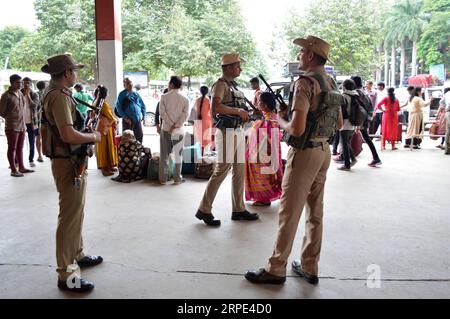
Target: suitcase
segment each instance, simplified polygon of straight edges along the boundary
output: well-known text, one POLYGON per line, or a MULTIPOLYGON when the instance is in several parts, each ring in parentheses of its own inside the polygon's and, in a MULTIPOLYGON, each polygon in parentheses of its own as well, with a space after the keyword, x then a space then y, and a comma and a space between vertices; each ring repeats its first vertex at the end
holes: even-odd
POLYGON ((195 168, 195 164, 201 157, 201 147, 199 143, 189 146, 185 146, 183 150, 183 159, 182 170, 182 174, 189 175, 190 175, 194 174, 195 168))
POLYGON ((362 145, 363 143, 363 139, 361 134, 358 130, 353 136, 351 142, 351 146, 353 153, 355 157, 359 156, 363 149, 362 145))
MULTIPOLYGON (((159 180, 159 159, 160 161, 159 153, 157 156, 155 153, 149 161, 147 169, 147 179, 150 180, 159 180)), ((174 162, 172 156, 170 156, 169 159, 169 179, 170 181, 173 177, 174 162)))
POLYGON ((398 142, 402 143, 403 127, 403 125, 401 124, 398 125, 397 141, 398 142))

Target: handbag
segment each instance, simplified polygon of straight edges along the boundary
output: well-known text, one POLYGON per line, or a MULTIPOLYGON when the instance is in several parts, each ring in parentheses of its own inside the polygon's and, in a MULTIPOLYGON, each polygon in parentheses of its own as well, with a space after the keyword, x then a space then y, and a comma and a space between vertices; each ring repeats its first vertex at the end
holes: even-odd
POLYGON ((195 164, 195 166, 194 177, 198 179, 210 179, 212 175, 214 172, 217 161, 216 157, 212 156, 210 157, 205 157, 201 158, 201 161, 195 164))
POLYGON ((438 140, 439 137, 438 136, 434 136, 434 135, 438 135, 439 124, 435 122, 435 123, 432 124, 429 130, 429 134, 431 139, 434 140, 438 140))
POLYGON ((357 131, 353 136, 351 142, 351 146, 353 153, 355 157, 359 156, 363 149, 362 145, 363 143, 363 139, 361 134, 360 131, 357 131))

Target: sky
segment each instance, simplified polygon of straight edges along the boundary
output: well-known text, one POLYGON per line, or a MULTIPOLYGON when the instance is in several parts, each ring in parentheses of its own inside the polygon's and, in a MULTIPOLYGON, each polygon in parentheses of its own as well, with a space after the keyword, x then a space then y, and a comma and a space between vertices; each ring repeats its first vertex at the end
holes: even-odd
POLYGON ((34 9, 34 0, 0 0, 0 29, 2 29, 6 26, 13 25, 18 25, 22 26, 31 31, 37 27, 38 22, 36 19, 34 9))

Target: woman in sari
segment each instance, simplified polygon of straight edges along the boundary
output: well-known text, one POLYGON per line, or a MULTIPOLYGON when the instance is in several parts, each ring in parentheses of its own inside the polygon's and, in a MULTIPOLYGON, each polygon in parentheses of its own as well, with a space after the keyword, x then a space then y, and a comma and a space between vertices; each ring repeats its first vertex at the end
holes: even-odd
POLYGON ((147 174, 148 165, 151 158, 151 149, 143 146, 140 142, 136 140, 133 130, 127 130, 123 132, 119 149, 119 175, 111 179, 114 181, 124 183, 130 183, 144 179, 147 174))
POLYGON ((381 101, 376 108, 383 111, 382 128, 382 144, 381 149, 385 151, 386 145, 386 141, 391 141, 392 150, 397 150, 395 144, 398 139, 398 112, 400 111, 400 107, 398 99, 396 99, 394 92, 395 92, 395 88, 388 88, 388 96, 381 101))
POLYGON ((261 94, 258 106, 263 113, 265 119, 256 121, 250 130, 248 140, 246 154, 245 187, 245 195, 247 201, 254 201, 254 206, 270 206, 272 201, 278 200, 281 197, 282 191, 281 185, 283 177, 283 168, 280 143, 281 137, 276 112, 276 102, 272 94, 265 92, 261 94))
POLYGON ((212 137, 212 126, 211 105, 209 97, 206 95, 210 92, 207 86, 201 86, 200 90, 202 97, 198 98, 195 105, 196 109, 197 118, 194 125, 194 132, 195 140, 201 143, 202 150, 202 154, 204 154, 205 148, 211 147, 212 137))
MULTIPOLYGON (((112 110, 107 101, 105 100, 100 114, 98 126, 98 131, 102 134, 101 142, 96 145, 97 165, 98 169, 101 169, 104 176, 112 176, 117 169, 115 168, 118 163, 118 156, 117 149, 115 143, 115 135, 114 131, 118 121, 114 115, 112 110)), ((99 89, 97 89, 94 94, 97 99, 99 89)))
POLYGON ((421 97, 422 88, 415 88, 413 94, 410 98, 409 103, 409 112, 410 110, 409 121, 407 131, 405 144, 405 148, 409 148, 412 142, 414 149, 420 149, 420 145, 422 140, 422 136, 424 131, 424 127, 423 108, 430 104, 431 101, 425 102, 421 97))

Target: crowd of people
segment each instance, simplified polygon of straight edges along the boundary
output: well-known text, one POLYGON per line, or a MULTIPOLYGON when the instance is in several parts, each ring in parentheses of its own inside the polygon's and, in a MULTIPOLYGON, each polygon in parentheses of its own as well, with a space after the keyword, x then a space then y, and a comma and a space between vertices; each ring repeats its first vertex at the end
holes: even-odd
MULTIPOLYGON (((222 57, 221 64, 223 74, 210 89, 204 85, 200 89, 201 96, 195 101, 194 139, 201 145, 201 155, 214 152, 218 159, 195 216, 209 227, 220 227, 221 221, 213 216, 213 206, 218 190, 228 174, 232 169, 232 221, 254 221, 260 219, 258 215, 247 210, 244 200, 252 201, 254 206, 269 206, 273 201, 280 200, 279 219, 279 230, 273 254, 265 268, 247 271, 246 279, 254 283, 282 284, 286 279, 286 266, 303 208, 307 207, 306 214, 307 224, 301 259, 292 264, 293 270, 312 285, 318 283, 318 264, 321 246, 324 188, 327 172, 332 158, 341 163, 340 170, 349 171, 358 162, 352 144, 353 135, 360 134, 372 152, 371 167, 378 167, 382 162, 372 139, 381 132, 381 151, 386 150, 386 142, 390 143, 392 150, 397 150, 396 144, 401 138, 398 115, 402 107, 408 106, 409 116, 405 146, 419 149, 424 131, 423 108, 428 104, 421 98, 421 88, 409 88, 410 98, 407 104, 401 106, 393 88, 386 89, 382 82, 375 91, 371 81, 367 81, 364 89, 361 77, 355 76, 343 82, 342 93, 323 68, 329 56, 330 44, 316 37, 310 36, 293 42, 301 48, 298 58, 303 73, 293 87, 293 105, 281 105, 272 93, 262 91, 257 77, 250 81, 255 93, 253 102, 248 101, 235 82, 241 73, 241 57, 237 54, 227 54, 222 57), (286 161, 282 160, 281 143, 283 139, 290 147, 286 161), (249 104, 253 104, 256 109, 249 112, 249 104)), ((76 84, 76 70, 83 68, 69 55, 51 57, 41 71, 51 74, 52 79, 47 87, 42 81, 37 84, 39 92, 33 92, 30 79, 14 75, 10 77, 11 87, 1 97, 0 114, 6 121, 6 134, 8 141, 8 158, 12 177, 21 177, 33 171, 25 167, 22 156, 26 132, 30 143, 29 166, 34 167, 35 149, 38 154, 37 161, 42 162, 44 155, 51 158, 53 175, 60 197, 60 209, 57 236, 58 288, 65 290, 83 292, 92 290, 94 285, 84 279, 75 289, 68 284, 66 270, 75 259, 80 267, 94 266, 102 262, 102 256, 84 256, 81 229, 84 211, 87 158, 86 153, 74 155, 70 146, 95 143, 97 166, 104 176, 114 176, 113 181, 128 183, 145 178, 152 155, 150 149, 143 146, 143 121, 146 115, 146 106, 130 79, 124 78, 124 89, 119 95, 113 109, 107 102, 107 90, 97 89, 93 96, 88 95, 81 84, 76 84), (98 122, 94 128, 89 126, 97 116, 98 122), (123 128, 122 132, 117 131, 121 118, 123 128), (81 124, 82 130, 76 129, 81 124)), ((189 101, 182 93, 182 79, 172 76, 157 108, 156 125, 160 136, 159 183, 166 186, 172 174, 175 185, 186 182, 182 175, 183 153, 185 135, 184 124, 189 116, 189 101), (169 157, 176 159, 171 175, 169 157)), ((446 145, 444 136, 439 145, 449 155, 450 97, 447 90, 438 113, 437 135, 447 134, 446 145)))

